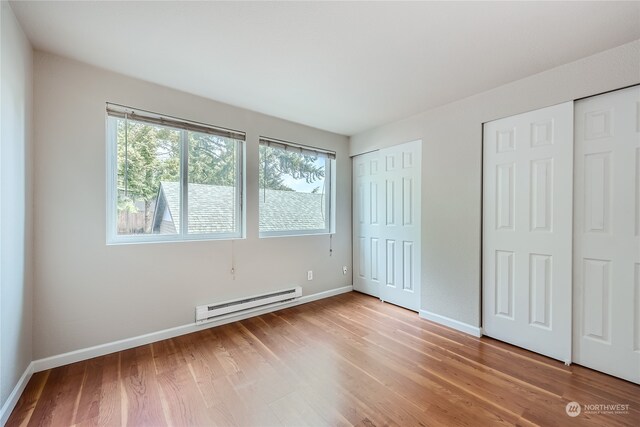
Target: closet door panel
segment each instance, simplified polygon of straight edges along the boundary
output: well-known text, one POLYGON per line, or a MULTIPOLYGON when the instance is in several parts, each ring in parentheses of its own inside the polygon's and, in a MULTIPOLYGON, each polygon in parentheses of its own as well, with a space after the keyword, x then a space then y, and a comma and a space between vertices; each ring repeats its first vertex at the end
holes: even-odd
POLYGON ((383 300, 416 311, 420 308, 420 257, 421 235, 420 229, 421 177, 421 140, 395 146, 353 157, 353 241, 354 289, 378 297, 383 300))
POLYGON ((380 210, 381 210, 379 156, 379 152, 374 152, 353 157, 353 240, 354 290, 380 297, 381 265, 381 249, 380 245, 381 237, 380 210))
POLYGON ((571 282, 573 126, 573 102, 562 104, 490 122, 484 125, 483 146, 483 326, 485 334, 568 363, 571 359, 571 282))
POLYGON ((640 384, 640 132, 640 87, 637 86, 577 101, 575 107, 575 167, 574 208, 575 215, 574 234, 574 362, 635 382, 640 384))

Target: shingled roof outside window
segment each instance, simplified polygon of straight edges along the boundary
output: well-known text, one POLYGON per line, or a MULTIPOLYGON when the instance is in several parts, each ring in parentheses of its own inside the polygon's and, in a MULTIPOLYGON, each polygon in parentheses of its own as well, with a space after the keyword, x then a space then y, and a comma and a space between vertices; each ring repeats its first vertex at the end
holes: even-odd
MULTIPOLYGON (((293 230, 314 230, 326 228, 323 203, 325 198, 323 194, 268 189, 260 191, 260 229, 270 231, 293 230)), ((198 184, 188 184, 188 224, 189 234, 203 234, 233 231, 235 222, 235 187, 198 184)), ((154 233, 162 234, 173 233, 180 229, 179 213, 180 205, 180 182, 161 182, 154 218, 154 233)))

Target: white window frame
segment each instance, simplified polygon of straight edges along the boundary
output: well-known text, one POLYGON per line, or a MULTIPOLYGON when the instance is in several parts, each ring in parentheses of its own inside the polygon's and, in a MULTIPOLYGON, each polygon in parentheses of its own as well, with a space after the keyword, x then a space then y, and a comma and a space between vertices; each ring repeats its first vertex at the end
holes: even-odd
MULTIPOLYGON (((335 177, 336 152, 331 151, 299 144, 277 139, 261 136, 259 140, 259 145, 267 145, 274 144, 272 148, 277 149, 294 150, 302 154, 318 155, 325 158, 325 188, 327 189, 325 195, 325 209, 326 227, 322 229, 289 230, 267 231, 260 231, 260 224, 258 224, 259 238, 286 237, 335 234, 335 214, 336 192, 333 183, 336 182, 335 177)), ((258 212, 258 219, 260 216, 260 212, 258 212)), ((261 191, 259 184, 258 191, 261 191)), ((260 164, 259 158, 257 163, 260 164)), ((258 210, 260 209, 258 203, 258 210)))
POLYGON ((117 104, 107 103, 107 109, 105 113, 106 140, 106 223, 107 245, 196 241, 207 240, 220 240, 241 239, 245 238, 246 220, 244 205, 246 205, 245 195, 246 191, 245 174, 245 160, 246 140, 244 132, 222 128, 138 109, 134 109, 117 104), (146 117, 154 121, 148 124, 157 124, 167 121, 163 126, 174 127, 170 123, 175 123, 182 127, 180 146, 180 213, 181 217, 180 228, 176 234, 137 234, 125 235, 117 233, 117 180, 118 172, 116 123, 119 113, 131 115, 132 120, 144 122, 146 117), (204 127, 218 130, 222 133, 227 132, 237 141, 236 196, 235 200, 236 216, 236 231, 227 233, 188 233, 188 140, 187 135, 188 131, 196 132, 204 127))

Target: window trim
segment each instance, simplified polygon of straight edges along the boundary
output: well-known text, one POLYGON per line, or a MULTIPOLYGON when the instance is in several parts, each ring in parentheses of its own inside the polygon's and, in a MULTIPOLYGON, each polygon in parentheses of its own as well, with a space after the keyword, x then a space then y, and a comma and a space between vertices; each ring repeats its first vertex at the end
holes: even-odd
POLYGON ((245 180, 246 134, 240 131, 230 130, 197 122, 190 121, 137 109, 136 110, 116 104, 108 103, 105 111, 106 161, 106 244, 108 245, 182 242, 214 240, 233 240, 245 238, 246 222, 245 202, 246 184, 245 180), (180 151, 180 211, 181 215, 180 228, 176 234, 143 234, 121 235, 117 233, 117 175, 118 171, 117 148, 117 131, 116 120, 127 117, 129 112, 133 112, 134 120, 181 130, 180 151), (188 234, 188 143, 187 132, 202 132, 206 127, 212 132, 203 132, 237 140, 236 153, 237 159, 235 204, 237 211, 235 232, 188 234), (172 123, 182 123, 182 127, 175 127, 172 123), (153 120, 144 120, 147 115, 153 120), (222 132, 229 131, 228 135, 222 132))
MULTIPOLYGON (((258 221, 258 228, 259 238, 295 237, 300 236, 328 235, 335 234, 335 191, 334 187, 335 177, 335 173, 336 153, 332 151, 268 137, 259 136, 259 146, 287 151, 288 148, 298 151, 303 155, 316 155, 325 159, 325 186, 329 188, 325 195, 325 219, 326 227, 322 229, 287 230, 267 231, 260 231, 260 225, 258 221)), ((258 220, 260 217, 260 205, 258 202, 258 220)), ((261 188, 258 182, 258 191, 260 194, 261 188)), ((260 160, 258 157, 258 168, 260 164, 260 160)))

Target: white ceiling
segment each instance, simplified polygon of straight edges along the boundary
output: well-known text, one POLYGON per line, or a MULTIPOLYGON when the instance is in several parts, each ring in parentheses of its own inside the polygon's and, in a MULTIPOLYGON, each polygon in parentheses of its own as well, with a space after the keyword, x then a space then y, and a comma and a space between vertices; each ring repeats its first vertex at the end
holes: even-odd
POLYGON ((43 2, 18 1, 11 5, 34 47, 159 84, 322 129, 349 135, 441 105, 640 38, 640 2, 538 2, 534 3, 352 2, 43 2))

